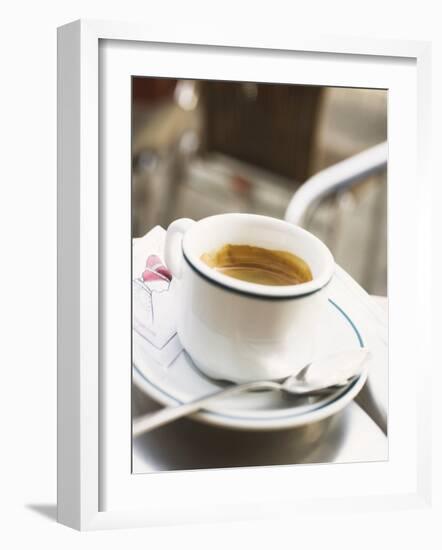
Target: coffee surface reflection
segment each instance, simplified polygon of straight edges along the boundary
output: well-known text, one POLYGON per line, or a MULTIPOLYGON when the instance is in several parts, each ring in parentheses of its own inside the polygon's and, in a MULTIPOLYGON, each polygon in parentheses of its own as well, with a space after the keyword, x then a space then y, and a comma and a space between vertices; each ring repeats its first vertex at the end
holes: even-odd
POLYGON ((287 251, 270 249, 247 245, 227 244, 212 252, 206 252, 200 258, 205 264, 219 272, 230 277, 257 284, 274 286, 293 285, 304 283, 312 280, 312 273, 307 263, 301 258, 287 251))

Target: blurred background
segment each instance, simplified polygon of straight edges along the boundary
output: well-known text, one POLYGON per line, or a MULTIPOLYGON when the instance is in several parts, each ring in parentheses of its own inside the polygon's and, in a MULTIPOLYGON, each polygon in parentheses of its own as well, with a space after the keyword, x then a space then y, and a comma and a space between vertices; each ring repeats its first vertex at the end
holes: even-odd
MULTIPOLYGON (((189 217, 197 220, 206 216, 226 212, 249 212, 283 218, 292 196, 312 176, 322 170, 386 140, 387 136, 387 91, 379 90, 240 82, 202 81, 134 77, 132 84, 132 237, 141 237, 157 224, 165 227, 176 218, 189 217)), ((386 170, 329 193, 322 200, 310 206, 302 224, 328 245, 338 262, 371 294, 387 296, 387 191, 386 170)))

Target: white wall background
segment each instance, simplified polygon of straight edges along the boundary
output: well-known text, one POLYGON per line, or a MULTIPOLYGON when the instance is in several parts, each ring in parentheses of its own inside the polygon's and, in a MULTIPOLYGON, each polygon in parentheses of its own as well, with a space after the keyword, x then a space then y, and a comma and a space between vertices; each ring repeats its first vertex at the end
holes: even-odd
MULTIPOLYGON (((144 21, 149 24, 170 21, 170 29, 186 26, 190 29, 205 26, 208 36, 228 35, 230 28, 254 35, 292 35, 299 28, 318 34, 340 34, 434 40, 434 79, 433 86, 435 130, 441 125, 441 89, 442 41, 436 1, 390 2, 383 0, 294 2, 271 1, 199 2, 190 0, 161 2, 127 0, 31 1, 16 0, 3 5, 0 39, 2 81, 0 88, 1 175, 0 184, 1 263, 0 306, 2 327, 0 341, 1 363, 1 467, 0 471, 1 515, 0 545, 6 548, 46 547, 51 548, 95 548, 104 544, 109 548, 211 548, 274 548, 279 545, 289 548, 355 548, 359 550, 383 548, 438 548, 442 540, 437 519, 441 517, 440 430, 441 406, 434 403, 435 465, 435 500, 433 510, 403 511, 389 514, 293 518, 291 525, 272 522, 238 524, 79 534, 56 524, 46 516, 55 514, 56 434, 56 38, 56 27, 78 17, 144 21)), ((442 235, 439 215, 434 221, 435 235, 442 235)), ((440 168, 435 166, 434 179, 441 182, 440 168)), ((435 280, 442 280, 440 265, 435 270, 435 280)), ((435 326, 442 326, 440 314, 435 313, 435 326)), ((441 140, 435 131, 434 152, 436 157, 436 143, 441 140)))

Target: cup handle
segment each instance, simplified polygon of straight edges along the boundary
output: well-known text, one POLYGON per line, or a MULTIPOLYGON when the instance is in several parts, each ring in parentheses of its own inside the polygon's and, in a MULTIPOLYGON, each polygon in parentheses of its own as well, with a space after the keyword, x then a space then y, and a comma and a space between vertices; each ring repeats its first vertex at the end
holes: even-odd
POLYGON ((179 279, 181 276, 183 255, 182 248, 182 242, 184 234, 195 221, 187 218, 182 218, 177 220, 176 220, 170 224, 167 230, 165 244, 165 262, 167 267, 171 272, 174 277, 179 279))

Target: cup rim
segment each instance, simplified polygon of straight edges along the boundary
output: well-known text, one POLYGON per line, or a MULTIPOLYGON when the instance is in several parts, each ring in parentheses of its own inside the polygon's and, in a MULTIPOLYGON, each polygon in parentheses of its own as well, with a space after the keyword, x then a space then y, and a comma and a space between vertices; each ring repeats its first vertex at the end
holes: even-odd
POLYGON ((319 239, 307 230, 283 220, 262 215, 241 213, 228 213, 206 217, 194 223, 183 236, 182 249, 184 260, 194 272, 208 282, 225 290, 248 296, 264 299, 294 299, 306 297, 323 289, 332 279, 335 269, 334 259, 328 247, 319 239), (208 266, 199 258, 190 252, 189 245, 192 235, 206 224, 217 219, 238 219, 238 217, 255 221, 277 225, 293 233, 302 234, 304 238, 310 239, 320 251, 325 259, 325 269, 311 281, 294 285, 271 286, 248 282, 233 278, 216 271, 208 266))

